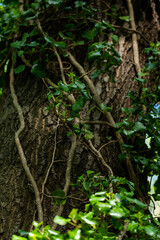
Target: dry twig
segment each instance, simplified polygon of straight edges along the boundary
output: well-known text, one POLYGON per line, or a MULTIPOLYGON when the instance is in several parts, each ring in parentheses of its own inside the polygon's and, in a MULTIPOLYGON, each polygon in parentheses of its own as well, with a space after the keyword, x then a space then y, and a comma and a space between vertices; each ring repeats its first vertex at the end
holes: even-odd
POLYGON ((124 224, 124 227, 123 232, 122 230, 119 236, 118 236, 117 240, 122 240, 124 237, 127 231, 127 227, 129 223, 130 222, 128 222, 124 224))
POLYGON ((57 131, 59 124, 59 118, 58 121, 55 132, 54 141, 54 147, 52 156, 52 160, 50 165, 47 171, 44 181, 42 185, 42 190, 41 203, 43 201, 43 197, 45 185, 48 179, 49 174, 52 167, 54 163, 56 150, 57 144, 57 131))

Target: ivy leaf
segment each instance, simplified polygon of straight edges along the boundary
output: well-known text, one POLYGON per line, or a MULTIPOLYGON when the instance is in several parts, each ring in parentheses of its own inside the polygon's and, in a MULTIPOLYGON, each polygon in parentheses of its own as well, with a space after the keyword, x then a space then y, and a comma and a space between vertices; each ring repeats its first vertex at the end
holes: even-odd
POLYGON ((127 22, 131 21, 130 20, 129 16, 121 16, 118 18, 127 22))
POLYGON ((51 43, 53 43, 53 39, 51 37, 45 36, 44 35, 44 40, 45 38, 46 42, 51 43))
POLYGON ((33 41, 29 44, 28 45, 28 46, 33 47, 39 46, 41 44, 37 43, 39 42, 33 41))
POLYGON ((82 96, 79 96, 75 103, 73 104, 72 108, 73 112, 77 113, 81 110, 80 109, 84 107, 86 102, 86 98, 82 96))
POLYGON ((27 240, 27 238, 22 237, 14 235, 12 236, 12 240, 27 240))
POLYGON ((75 81, 75 83, 77 86, 78 87, 82 90, 85 88, 85 84, 83 82, 79 81, 75 81))
POLYGON ((58 216, 55 216, 54 220, 53 218, 54 223, 58 224, 62 226, 67 224, 67 223, 71 221, 72 220, 68 219, 58 216))
POLYGON ((97 69, 96 72, 93 73, 91 77, 91 79, 95 79, 98 78, 101 73, 101 70, 99 69, 97 69))
POLYGON ((146 83, 146 80, 141 78, 135 78, 134 80, 141 83, 146 83))
POLYGON ((126 215, 125 211, 121 208, 120 207, 116 207, 112 209, 109 214, 111 216, 118 219, 124 217, 126 215))
POLYGON ((62 2, 63 4, 63 0, 48 0, 48 3, 51 4, 55 5, 56 6, 61 4, 62 2))
POLYGON ((152 62, 154 63, 150 62, 146 64, 146 69, 149 71, 155 68, 156 68, 156 67, 158 63, 158 61, 156 62, 152 62))
POLYGON ((60 41, 58 42, 54 42, 54 45, 57 47, 64 49, 66 48, 66 45, 64 41, 60 41))
POLYGON ((138 223, 134 221, 132 221, 132 222, 128 224, 127 229, 129 231, 134 234, 137 233, 138 225, 138 223))
POLYGON ((73 239, 77 240, 81 239, 81 230, 79 229, 75 229, 71 231, 68 231, 69 239, 73 239))
POLYGON ((65 196, 65 192, 62 190, 56 190, 52 192, 52 196, 54 197, 55 202, 63 205, 66 203, 66 199, 63 199, 67 196, 65 196), (55 198, 58 197, 60 198, 55 198))
POLYGON ((112 35, 113 44, 114 43, 118 43, 119 42, 118 37, 117 35, 112 35))
POLYGON ((22 65, 18 66, 18 67, 14 69, 15 74, 17 74, 23 71, 24 71, 25 67, 25 65, 22 65))
POLYGON ((80 7, 84 7, 82 6, 86 5, 86 2, 82 1, 75 1, 75 6, 76 8, 80 7))
POLYGON ((140 122, 136 122, 133 128, 134 131, 145 130, 146 130, 146 128, 143 123, 140 122))
POLYGON ((145 229, 146 234, 152 237, 156 237, 156 231, 155 227, 154 227, 150 225, 146 225, 148 226, 144 226, 144 231, 145 229))
POLYGON ((83 221, 89 225, 95 226, 96 225, 96 221, 95 220, 91 220, 89 219, 85 216, 81 218, 83 221))
POLYGON ((88 57, 89 60, 93 60, 99 58, 101 56, 101 52, 99 51, 91 51, 93 52, 89 52, 88 57))
POLYGON ((32 66, 31 73, 32 73, 36 76, 40 78, 42 78, 46 77, 47 74, 46 73, 44 69, 43 68, 42 64, 35 64, 32 66))
POLYGON ((108 212, 108 211, 111 207, 112 206, 108 203, 105 203, 101 202, 97 204, 98 207, 100 211, 104 213, 108 212))
POLYGON ((16 42, 11 43, 11 47, 16 48, 20 48, 25 45, 20 41, 16 41, 16 42))

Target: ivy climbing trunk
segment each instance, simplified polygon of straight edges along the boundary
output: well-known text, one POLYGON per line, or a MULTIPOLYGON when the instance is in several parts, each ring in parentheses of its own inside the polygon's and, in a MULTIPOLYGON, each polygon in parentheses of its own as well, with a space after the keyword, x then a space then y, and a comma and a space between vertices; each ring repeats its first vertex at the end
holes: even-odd
MULTIPOLYGON (((114 175, 130 178, 130 173, 129 173, 125 162, 120 162, 118 157, 121 152, 120 146, 113 127, 111 123, 98 108, 93 108, 98 102, 89 100, 81 112, 81 120, 74 119, 78 125, 80 122, 89 123, 94 136, 89 143, 80 136, 66 136, 72 127, 72 123, 67 125, 57 113, 55 108, 47 109, 50 103, 53 103, 53 99, 48 100, 47 94, 49 90, 50 83, 54 86, 60 78, 66 77, 68 73, 73 72, 78 76, 83 75, 79 70, 70 57, 66 57, 62 56, 63 60, 59 59, 59 56, 55 49, 50 50, 47 45, 47 54, 54 55, 46 64, 47 73, 50 79, 40 78, 35 77, 31 72, 31 65, 26 62, 26 67, 23 73, 18 74, 14 74, 14 86, 17 97, 22 110, 25 123, 25 127, 19 137, 30 171, 38 187, 41 198, 44 218, 44 225, 49 224, 53 226, 53 218, 58 210, 63 216, 67 216, 73 206, 83 209, 84 203, 81 199, 81 195, 77 197, 74 186, 69 187, 70 183, 75 183, 78 177, 86 173, 87 170, 92 170, 106 176, 111 173, 108 166, 112 169, 114 175), (63 190, 68 195, 73 197, 68 198, 63 210, 59 210, 59 206, 55 206, 55 202, 51 195, 54 190, 63 190)), ((20 229, 29 231, 33 220, 38 220, 37 208, 34 190, 23 168, 19 154, 14 140, 15 133, 19 128, 20 124, 17 111, 13 104, 9 83, 10 80, 9 73, 11 66, 9 61, 8 68, 8 72, 3 90, 3 94, 1 98, 0 121, 0 203, 0 238, 5 240, 9 238, 20 229)), ((116 33, 119 37, 119 41, 116 45, 116 49, 120 56, 122 61, 120 65, 114 69, 115 81, 110 82, 110 77, 105 71, 92 81, 97 95, 106 106, 111 108, 111 114, 115 122, 120 122, 126 116, 121 110, 122 107, 128 107, 132 104, 127 96, 129 91, 138 91, 139 87, 134 78, 137 74, 134 60, 132 34, 136 34, 139 51, 139 61, 142 69, 146 61, 144 52, 144 48, 148 46, 148 41, 151 42, 157 41, 159 29, 159 19, 155 17, 155 11, 158 17, 157 1, 153 1, 148 2, 148 8, 143 12, 143 3, 138 12, 136 6, 136 0, 133 9, 136 9, 135 14, 135 19, 136 29, 131 29, 130 22, 120 22, 120 27, 117 26, 119 22, 113 18, 108 20, 116 28, 116 33)), ((62 20, 57 18, 60 16, 54 13, 54 20, 52 17, 52 7, 47 13, 47 9, 44 17, 40 18, 41 34, 50 40, 50 37, 55 38, 54 28, 61 28, 64 23, 65 15, 62 14, 62 20)), ((89 86, 87 80, 85 83, 85 76, 90 79, 92 66, 88 59, 88 49, 90 42, 86 45, 78 47, 69 46, 69 50, 80 65, 85 74, 81 77, 89 90, 89 86)), ((103 1, 91 1, 91 6, 100 10, 95 20, 98 22, 105 17, 107 22, 107 15, 104 16, 104 8, 107 12, 113 4, 103 1)), ((112 1, 117 9, 117 13, 123 15, 129 15, 126 2, 112 1)), ((111 35, 105 34, 96 40, 100 42, 106 41, 111 42, 111 35)), ((65 97, 65 104, 73 104, 74 96, 65 97)), ((153 80, 148 78, 147 86, 152 88, 153 80)), ((24 63, 26 59, 20 58, 20 64, 24 63)), ((141 179, 137 175, 137 186, 141 179)), ((23 11, 23 2, 22 0, 21 11, 23 11)), ((95 96, 91 89, 91 95, 95 96)), ((137 167, 133 166, 135 172, 137 167)), ((124 139, 124 142, 129 140, 124 139)))

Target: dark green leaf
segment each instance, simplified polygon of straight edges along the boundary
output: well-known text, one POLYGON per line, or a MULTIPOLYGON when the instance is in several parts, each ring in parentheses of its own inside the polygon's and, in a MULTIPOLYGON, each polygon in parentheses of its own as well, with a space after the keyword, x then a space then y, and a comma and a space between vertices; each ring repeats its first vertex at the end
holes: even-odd
POLYGON ((40 44, 38 42, 34 41, 29 44, 28 45, 28 46, 33 47, 39 46, 40 44))
POLYGON ((89 52, 88 57, 89 60, 93 60, 99 58, 100 58, 101 54, 101 52, 99 51, 91 51, 93 52, 89 52))
POLYGON ((51 4, 55 5, 56 6, 61 4, 62 2, 63 4, 63 0, 48 0, 48 3, 51 4))
POLYGON ((44 35, 44 40, 45 38, 46 42, 51 43, 53 43, 53 39, 51 37, 45 36, 44 35))
POLYGON ((11 43, 11 47, 16 48, 20 48, 24 46, 24 45, 21 41, 18 41, 11 43))
POLYGON ((54 42, 54 44, 55 46, 63 49, 67 47, 66 46, 65 42, 61 41, 57 42, 54 42))
POLYGON ((63 205, 66 203, 65 194, 66 193, 62 190, 56 190, 52 192, 52 195, 55 200, 55 202, 63 205), (57 197, 59 198, 56 198, 57 197))
POLYGON ((93 73, 91 77, 91 79, 95 79, 98 78, 101 73, 101 70, 99 69, 97 69, 96 72, 93 73))
POLYGON ((136 122, 133 128, 134 131, 145 130, 146 130, 146 128, 143 123, 140 122, 136 122))
POLYGON ((32 73, 36 76, 40 78, 42 78, 46 77, 47 74, 46 73, 44 69, 43 68, 42 64, 35 64, 32 66, 31 73, 32 73))
POLYGON ((119 41, 118 36, 116 35, 112 35, 113 44, 114 43, 118 43, 119 41))
POLYGON ((86 4, 86 2, 82 1, 75 1, 75 6, 76 8, 85 6, 86 4))
POLYGON ((135 78, 135 81, 142 83, 146 83, 146 80, 141 78, 135 78))
POLYGON ((14 69, 15 74, 17 74, 23 71, 24 71, 25 67, 25 65, 22 65, 18 66, 18 67, 14 69))
POLYGON ((73 104, 72 108, 73 112, 77 113, 81 110, 80 109, 84 107, 86 102, 86 98, 82 96, 79 96, 75 103, 73 104))

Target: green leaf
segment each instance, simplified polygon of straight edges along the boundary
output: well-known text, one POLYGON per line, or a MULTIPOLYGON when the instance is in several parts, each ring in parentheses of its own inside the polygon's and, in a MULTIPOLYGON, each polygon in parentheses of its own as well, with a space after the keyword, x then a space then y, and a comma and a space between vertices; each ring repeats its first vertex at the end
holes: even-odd
POLYGON ((97 204, 98 207, 100 211, 104 213, 108 212, 108 211, 111 207, 112 206, 108 203, 103 203, 101 202, 97 204))
POLYGON ((86 87, 84 83, 80 81, 75 81, 76 86, 80 88, 82 90, 86 87))
POLYGON ((129 16, 121 16, 118 18, 127 22, 131 21, 130 20, 129 16))
POLYGON ((101 57, 101 52, 99 51, 91 51, 93 52, 89 52, 88 57, 89 60, 94 60, 101 57))
POLYGON ((86 4, 86 2, 82 1, 75 1, 75 3, 74 3, 76 8, 85 6, 86 4))
POLYGON ((82 220, 86 223, 93 226, 96 225, 97 222, 93 220, 89 219, 85 216, 81 218, 83 219, 82 220))
POLYGON ((156 68, 158 62, 150 62, 146 64, 146 69, 149 71, 155 68, 156 68))
POLYGON ((80 109, 84 107, 86 102, 86 98, 82 96, 79 96, 75 103, 73 104, 72 108, 73 112, 77 113, 81 110, 80 109))
POLYGON ((54 199, 56 203, 58 203, 64 205, 66 203, 66 199, 63 199, 67 196, 65 196, 65 192, 62 190, 56 190, 52 192, 52 196, 55 197, 54 199), (55 198, 58 197, 60 198, 55 198))
POLYGON ((17 54, 19 57, 23 55, 24 53, 25 52, 21 50, 17 52, 17 54))
POLYGON ((127 229, 129 231, 134 234, 137 233, 138 227, 138 223, 134 221, 132 221, 132 222, 128 224, 127 229))
POLYGON ((82 40, 75 42, 75 45, 84 45, 85 42, 82 40))
POLYGON ((22 237, 14 235, 12 236, 12 240, 27 240, 27 238, 22 237))
POLYGON ((98 78, 101 73, 101 70, 99 69, 97 69, 96 72, 93 73, 91 77, 91 79, 95 79, 98 78))
POLYGON ((18 230, 18 233, 22 236, 28 235, 29 233, 29 232, 21 230, 18 230))
POLYGON ((14 69, 15 74, 17 74, 23 71, 24 71, 25 67, 25 65, 22 65, 18 66, 18 67, 14 69))
POLYGON ((64 49, 66 48, 66 45, 64 41, 60 41, 58 42, 54 42, 54 45, 57 47, 64 49))
POLYGON ((71 221, 72 220, 68 219, 58 216, 55 216, 53 220, 54 222, 54 223, 58 224, 62 226, 67 224, 67 223, 71 221))
POLYGON ((146 128, 143 123, 140 122, 136 122, 133 128, 134 131, 145 130, 146 130, 146 128))
POLYGON ((36 76, 40 78, 42 78, 46 77, 47 74, 46 73, 44 69, 43 68, 42 64, 35 64, 32 66, 31 73, 32 73, 36 76))
POLYGON ((118 219, 123 217, 127 214, 126 213, 123 209, 119 207, 116 207, 112 209, 109 213, 109 215, 113 217, 118 219))
POLYGON ((44 40, 45 38, 46 42, 51 43, 53 43, 53 39, 51 37, 45 36, 44 35, 44 40))
POLYGON ((113 44, 114 43, 118 43, 119 41, 118 36, 116 35, 112 35, 113 44))
POLYGON ((144 226, 144 231, 145 229, 146 234, 152 237, 156 237, 156 232, 157 232, 155 227, 154 227, 150 225, 146 225, 148 226, 144 226))
POLYGON ((51 4, 55 5, 56 6, 61 4, 62 2, 63 4, 63 0, 48 0, 48 3, 51 4))
POLYGON ((141 78, 135 78, 134 80, 141 83, 146 83, 146 80, 141 78))
POLYGON ((98 197, 94 195, 93 194, 89 200, 92 204, 103 201, 107 198, 105 196, 101 196, 99 197, 98 195, 98 197))
POLYGON ((70 239, 78 240, 81 239, 81 229, 73 229, 75 230, 71 231, 68 232, 70 239))
POLYGON ((61 82, 59 82, 59 85, 62 91, 67 92, 71 91, 70 90, 68 85, 64 84, 61 82))
POLYGON ((38 42, 34 41, 33 41, 29 44, 27 45, 30 47, 35 47, 40 45, 38 42))
POLYGON ((130 136, 136 132, 132 130, 128 130, 124 129, 123 131, 126 136, 130 136))
POLYGON ((16 48, 20 48, 24 46, 24 45, 21 41, 18 41, 11 43, 11 47, 16 48))

